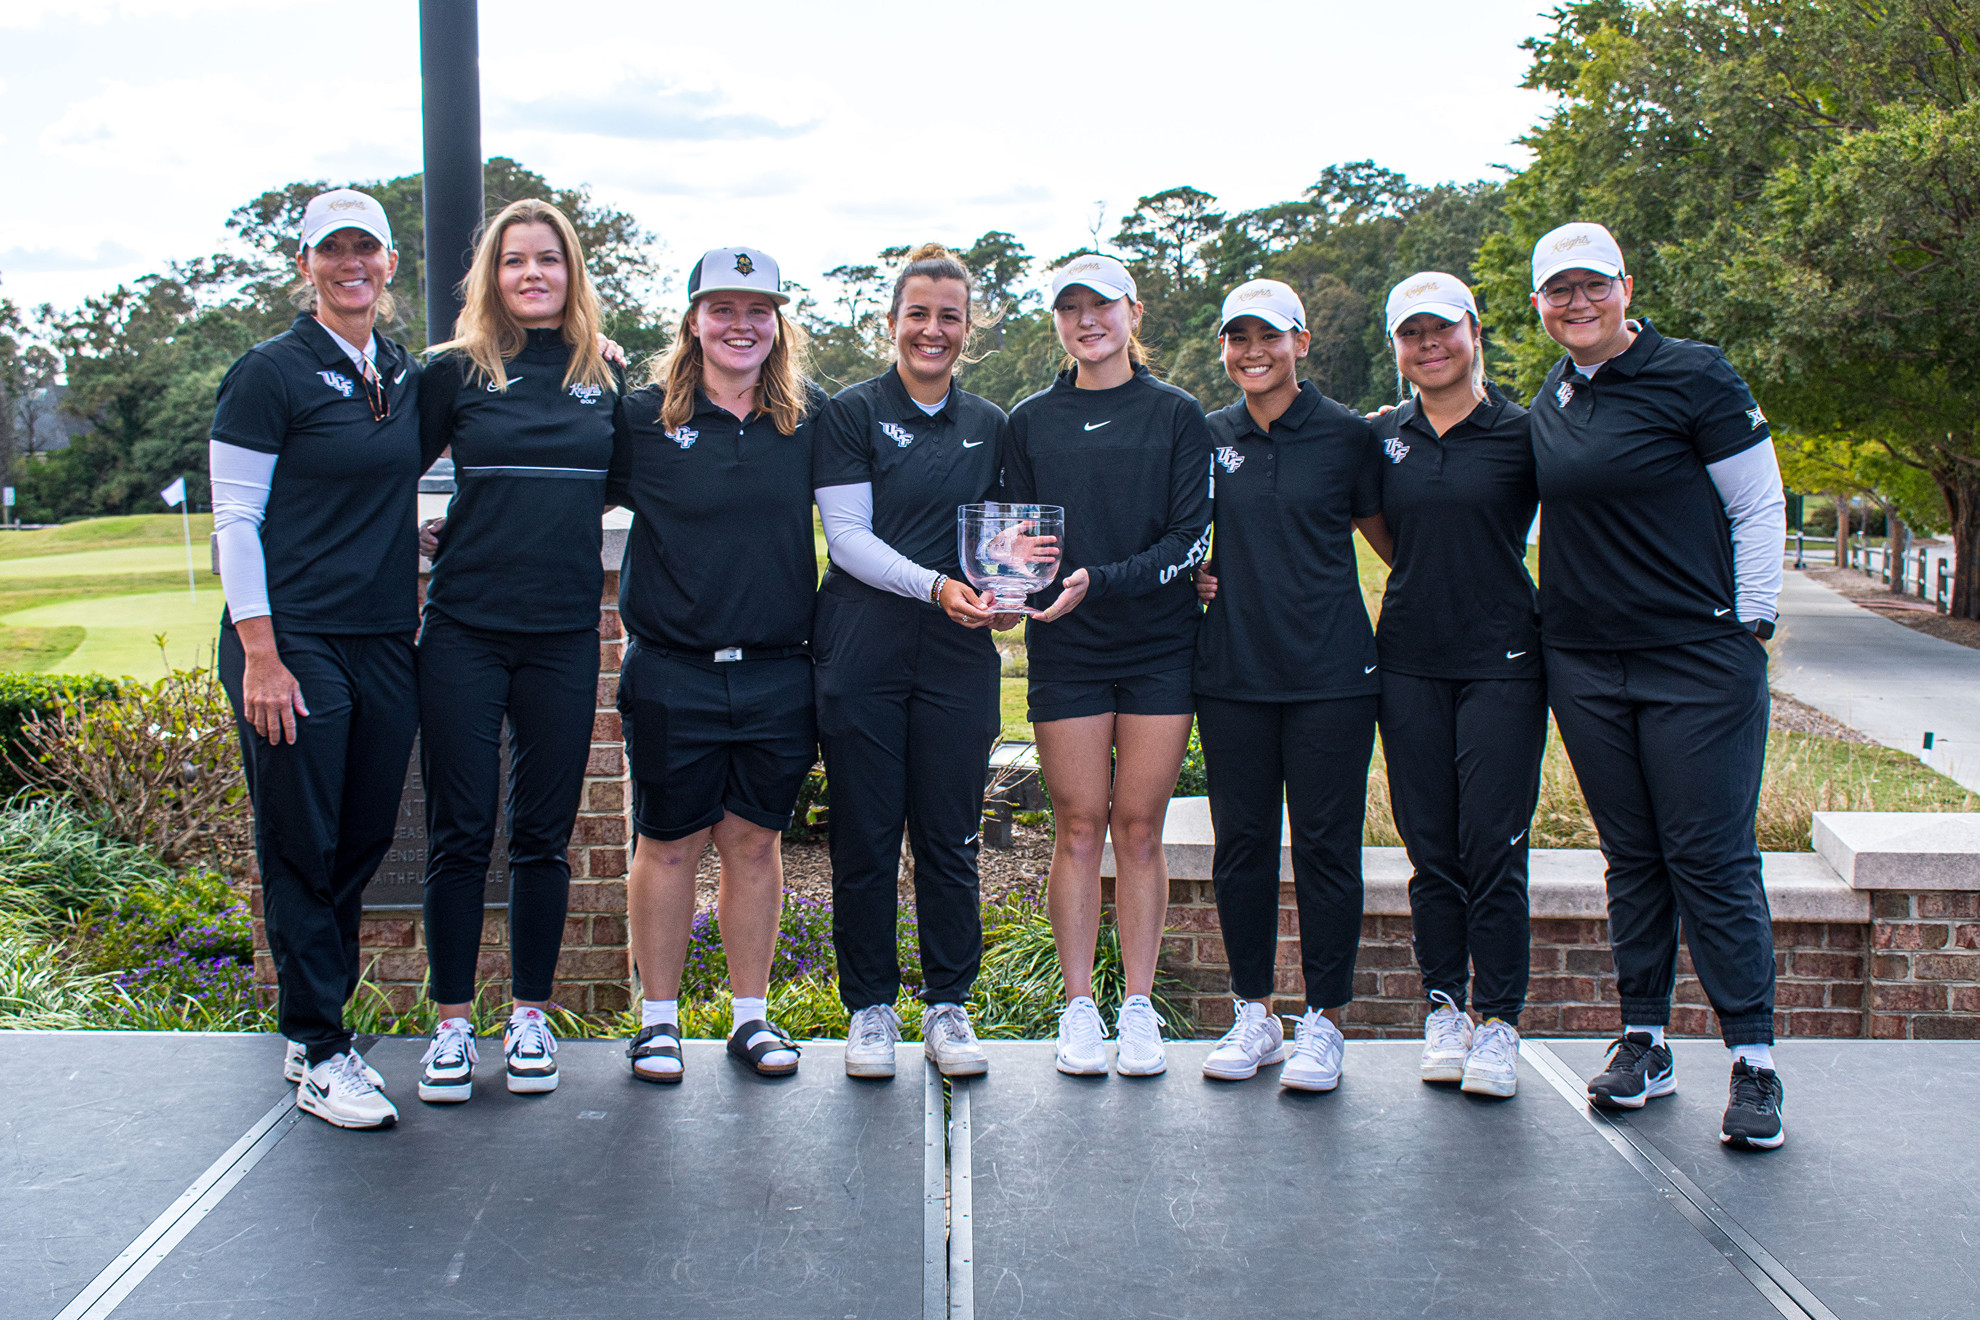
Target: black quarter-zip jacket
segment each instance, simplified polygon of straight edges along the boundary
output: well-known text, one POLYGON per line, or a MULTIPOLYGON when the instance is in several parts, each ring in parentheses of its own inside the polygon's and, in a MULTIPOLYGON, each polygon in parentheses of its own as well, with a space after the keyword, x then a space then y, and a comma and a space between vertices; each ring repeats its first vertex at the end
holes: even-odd
POLYGON ((278 456, 260 533, 274 628, 279 632, 352 635, 410 633, 417 627, 417 485, 422 463, 418 409, 420 369, 405 348, 377 333, 373 359, 382 379, 388 417, 377 421, 351 360, 314 318, 304 313, 284 333, 253 347, 231 366, 218 391, 211 437, 224 443, 278 456))
POLYGON ((862 483, 872 484, 874 535, 911 562, 960 580, 957 506, 995 498, 1000 464, 1010 423, 995 405, 952 384, 944 406, 931 416, 911 399, 895 367, 885 373, 844 389, 826 405, 814 430, 812 483, 816 489, 862 483))
POLYGON ((1647 319, 1629 348, 1599 369, 1593 381, 1579 375, 1565 354, 1549 373, 1528 415, 1542 510, 1539 589, 1543 637, 1548 646, 1588 649, 1629 649, 1674 645, 1744 631, 1737 618, 1730 524, 1706 467, 1770 439, 1767 422, 1747 387, 1718 348, 1695 341, 1663 337, 1647 319))
POLYGON ((483 378, 464 354, 446 352, 427 364, 420 405, 423 451, 432 457, 451 444, 457 485, 428 588, 428 608, 471 628, 514 632, 568 632, 596 626, 602 585, 602 513, 615 444, 615 416, 624 390, 564 382, 572 354, 560 330, 531 330, 522 349, 506 363, 507 390, 483 378))
POLYGON ((696 390, 694 414, 679 430, 669 431, 659 422, 663 392, 652 385, 629 393, 619 414, 626 469, 613 475, 607 498, 634 511, 620 577, 621 622, 636 639, 661 648, 709 655, 726 648, 775 652, 804 646, 809 639, 817 577, 811 506, 812 427, 826 400, 823 392, 811 387, 805 416, 791 436, 779 432, 768 414, 760 411, 741 421, 696 390))
POLYGON ((1309 380, 1268 432, 1259 428, 1242 400, 1209 414, 1215 481, 1215 545, 1210 567, 1220 586, 1206 612, 1197 648, 1194 687, 1199 694, 1228 700, 1294 702, 1374 695, 1380 686, 1374 642, 1360 589, 1352 521, 1379 512, 1380 450, 1370 424, 1357 413, 1328 398, 1309 380))
POLYGON ((1020 402, 1011 414, 1010 447, 1002 467, 1005 501, 1057 505, 1065 508, 1065 543, 1055 584, 1031 599, 1041 609, 1051 604, 1065 578, 1083 566, 1090 580, 1086 598, 1066 616, 1047 624, 1027 624, 1028 657, 1034 675, 1052 681, 1105 678, 1164 672, 1190 666, 1200 612, 1189 572, 1202 558, 1210 540, 1210 433, 1197 400, 1138 366, 1128 382, 1106 390, 1077 388, 1074 369, 1061 373, 1052 386, 1020 402))
POLYGON ((1536 591, 1525 564, 1526 538, 1538 503, 1527 411, 1488 386, 1488 397, 1440 438, 1415 399, 1373 421, 1382 446, 1381 508, 1394 542, 1394 563, 1384 594, 1376 641, 1382 669, 1413 676, 1456 680, 1538 678, 1543 672, 1536 591))

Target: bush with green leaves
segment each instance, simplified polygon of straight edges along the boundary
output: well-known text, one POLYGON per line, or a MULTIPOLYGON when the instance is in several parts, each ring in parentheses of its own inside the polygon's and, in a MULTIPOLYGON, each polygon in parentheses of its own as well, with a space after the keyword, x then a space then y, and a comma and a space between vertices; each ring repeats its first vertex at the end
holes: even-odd
POLYGON ((0 794, 12 794, 24 785, 11 763, 20 758, 19 741, 21 730, 30 719, 54 715, 63 700, 83 705, 118 695, 118 683, 101 675, 58 675, 0 672, 0 794))

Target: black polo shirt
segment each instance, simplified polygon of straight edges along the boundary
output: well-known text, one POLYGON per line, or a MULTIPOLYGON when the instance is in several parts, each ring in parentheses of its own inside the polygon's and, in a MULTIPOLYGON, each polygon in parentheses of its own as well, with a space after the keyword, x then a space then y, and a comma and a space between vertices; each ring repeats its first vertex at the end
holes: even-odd
POLYGON ((873 533, 911 562, 960 579, 957 506, 994 498, 1008 421, 994 404, 952 385, 942 408, 930 416, 913 401, 894 367, 882 375, 846 388, 825 405, 812 438, 812 483, 815 489, 870 482, 873 489, 873 533))
POLYGON ((1065 578, 1084 566, 1091 581, 1086 598, 1069 614, 1048 624, 1027 624, 1028 661, 1033 675, 1051 681, 1112 678, 1166 672, 1190 665, 1199 617, 1190 571, 1207 549, 1211 516, 1208 472, 1210 435, 1196 399, 1141 368, 1121 386, 1100 390, 1079 389, 1069 369, 1047 389, 1020 402, 1012 412, 1009 451, 1003 465, 1004 500, 1059 505, 1065 508, 1065 541, 1060 570, 1052 586, 1031 599, 1041 609, 1051 604, 1065 578))
POLYGON ((812 428, 826 397, 814 387, 805 418, 791 436, 780 433, 767 413, 756 412, 743 422, 696 391, 694 414, 679 430, 667 431, 658 420, 664 393, 653 385, 628 394, 620 413, 621 443, 628 466, 608 487, 608 499, 634 511, 619 582, 621 621, 634 637, 651 646, 712 656, 716 650, 784 651, 808 642, 817 576, 811 507, 812 428))
POLYGON ((417 626, 417 484, 422 468, 418 409, 419 366, 404 348, 381 335, 375 336, 374 362, 382 378, 387 417, 378 421, 351 359, 312 316, 304 314, 287 331, 250 349, 230 367, 218 391, 211 437, 223 443, 278 456, 260 534, 273 624, 278 633, 365 634, 412 632, 417 626))
POLYGON ((476 372, 466 355, 450 351, 429 363, 423 376, 420 404, 423 453, 434 456, 451 444, 457 484, 428 587, 427 608, 472 628, 537 633, 596 628, 602 585, 602 514, 615 440, 614 418, 623 391, 564 382, 572 355, 559 330, 528 330, 525 346, 507 364, 508 388, 502 391, 476 372))
POLYGON ((1745 384, 1717 348, 1696 341, 1665 338, 1644 320, 1634 343, 1589 380, 1564 356, 1550 372, 1529 413, 1542 511, 1539 596, 1546 645, 1586 649, 1630 649, 1679 644, 1743 631, 1737 618, 1730 523, 1705 467, 1770 439, 1769 427, 1745 384))
POLYGON ((1380 447, 1366 418, 1323 395, 1309 380, 1269 432, 1259 428, 1242 400, 1207 416, 1214 446, 1215 538, 1209 569, 1219 580, 1219 592, 1207 608, 1196 651, 1194 689, 1202 695, 1237 700, 1288 702, 1374 695, 1380 686, 1373 638, 1359 584, 1352 520, 1380 512, 1380 447))
POLYGON ((1539 678, 1543 675, 1537 596, 1525 564, 1526 539, 1538 502, 1526 410, 1489 387, 1488 398, 1439 438, 1415 399, 1373 421, 1385 461, 1380 463, 1382 512, 1394 542, 1394 561, 1383 599, 1376 641, 1383 670, 1443 679, 1539 678))

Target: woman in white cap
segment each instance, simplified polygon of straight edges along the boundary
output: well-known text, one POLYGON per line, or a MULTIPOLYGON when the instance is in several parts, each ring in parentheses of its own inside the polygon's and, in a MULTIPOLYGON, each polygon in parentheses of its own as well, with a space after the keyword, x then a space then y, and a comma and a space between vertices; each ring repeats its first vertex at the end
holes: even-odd
POLYGON ((1409 888, 1416 954, 1429 1007, 1419 1074, 1425 1082, 1458 1083, 1468 1093, 1504 1097, 1516 1092, 1518 1032, 1530 967, 1526 856, 1546 737, 1546 700, 1535 592, 1524 559, 1537 502, 1526 411, 1486 383, 1477 307, 1469 288, 1449 273, 1420 272, 1394 286, 1385 318, 1400 374, 1413 397, 1374 420, 1384 447, 1380 504, 1395 547, 1376 636, 1382 681, 1380 722, 1393 814, 1414 870, 1409 888))
POLYGON ((820 738, 829 781, 834 933, 840 995, 851 1016, 844 1062, 849 1076, 891 1077, 898 1038, 897 892, 903 828, 911 841, 921 957, 924 1052, 946 1076, 980 1075, 988 1065, 964 1007, 982 959, 978 864, 985 766, 999 724, 998 657, 988 630, 990 595, 970 589, 958 561, 957 507, 994 498, 1009 425, 998 407, 957 387, 952 376, 972 333, 970 273, 946 248, 930 243, 915 250, 897 278, 887 319, 896 359, 887 373, 844 390, 827 405, 815 429, 812 479, 832 562, 818 595, 814 645, 820 738))
POLYGON ((252 805, 268 937, 278 979, 278 1025, 291 1043, 284 1073, 298 1083, 298 1107, 342 1128, 377 1128, 392 1125, 398 1113, 354 1046, 342 1009, 359 982, 358 933, 361 893, 392 841, 418 714, 413 638, 417 623, 416 487, 424 467, 417 405, 418 367, 409 353, 374 328, 392 309, 387 287, 398 265, 386 216, 374 197, 344 188, 314 197, 305 208, 297 264, 307 309, 286 332, 251 349, 232 365, 219 390, 210 451, 216 534, 226 605, 218 647, 218 670, 236 714, 252 805))
POLYGON ((1262 1065, 1282 1063, 1281 1085, 1305 1091, 1332 1091, 1342 1071, 1341 1009, 1350 1001, 1362 912, 1361 834, 1381 679, 1351 539, 1357 528, 1385 558, 1389 547, 1380 514, 1378 446, 1369 422, 1296 376, 1311 341, 1301 300, 1287 284, 1261 278, 1236 287, 1224 301, 1219 329, 1224 368, 1244 398, 1209 415, 1216 489, 1215 554, 1196 579, 1207 608, 1195 655, 1195 693, 1216 837, 1213 880, 1234 992, 1233 1025, 1204 1061, 1205 1075, 1225 1080, 1249 1079, 1262 1065), (1290 1051, 1272 1006, 1278 939, 1282 807, 1289 824, 1303 974, 1303 1007, 1290 1051))
POLYGON ((510 728, 512 753, 508 805, 509 908, 513 1008, 503 1041, 506 1084, 511 1092, 544 1093, 557 1087, 556 1045, 545 1016, 561 947, 569 890, 568 846, 586 770, 597 703, 602 521, 622 381, 598 336, 599 304, 576 233, 566 216, 544 201, 524 198, 491 220, 476 249, 454 338, 435 347, 421 382, 420 414, 428 452, 451 446, 459 485, 434 556, 419 644, 423 773, 429 831, 424 917, 432 997, 440 1019, 424 1061, 418 1095, 430 1103, 468 1100, 476 1058, 471 1011, 482 938, 485 879, 495 830, 503 724, 510 728))
POLYGON ((1194 704, 1189 675, 1199 615, 1187 575, 1206 550, 1209 534, 1209 435, 1194 397, 1153 377, 1136 333, 1143 312, 1131 274, 1113 258, 1083 254, 1054 273, 1051 312, 1067 357, 1054 385, 1016 405, 1003 480, 1006 500, 1064 506, 1066 532, 1059 578, 1028 625, 1029 707, 1044 777, 1052 797, 1056 837, 1047 898, 1068 1001, 1060 1016, 1056 1066, 1071 1075, 1103 1074, 1108 1070, 1105 1030, 1092 995, 1092 968, 1101 914, 1100 859, 1110 834, 1116 862, 1116 908, 1127 988, 1117 1021, 1117 1071, 1124 1075, 1155 1075, 1167 1067, 1159 1021, 1150 1000, 1169 892, 1161 839, 1167 807, 1188 742, 1194 704))
POLYGON ((817 753, 809 641, 817 576, 811 518, 811 425, 826 397, 806 379, 802 331, 786 319, 777 263, 759 249, 732 246, 705 252, 688 273, 688 304, 672 347, 621 409, 622 446, 631 470, 614 474, 607 497, 634 511, 620 584, 620 616, 629 635, 618 691, 633 788, 635 844, 628 885, 629 936, 639 972, 642 1025, 627 1050, 635 1077, 668 1084, 682 1078, 677 999, 694 915, 696 868, 711 840, 721 861, 718 916, 733 998, 728 1054, 763 1076, 795 1073, 799 1047, 769 1018, 766 1001, 783 897, 780 840, 817 753))
POLYGON ((1529 415, 1544 518, 1540 547, 1541 626, 1550 703, 1602 840, 1623 1031, 1587 1092, 1598 1107, 1635 1108, 1676 1089, 1673 1057, 1665 1044, 1680 926, 1734 1062, 1720 1139, 1731 1147, 1771 1149, 1783 1143, 1782 1084, 1772 1060, 1775 967, 1771 923, 1754 831, 1769 715, 1766 652, 1782 578, 1784 498, 1766 419, 1742 380, 1716 347, 1661 335, 1650 322, 1627 317, 1634 286, 1614 237, 1598 224, 1573 223, 1546 234, 1532 252, 1533 304, 1546 331, 1563 349, 1529 415))

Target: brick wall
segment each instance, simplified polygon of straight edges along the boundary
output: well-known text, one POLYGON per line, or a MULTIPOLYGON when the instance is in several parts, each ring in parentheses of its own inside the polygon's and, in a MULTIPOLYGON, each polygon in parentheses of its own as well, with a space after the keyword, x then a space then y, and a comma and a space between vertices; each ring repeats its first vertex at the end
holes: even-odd
MULTIPOLYGON (((1876 894, 1871 923, 1776 921, 1774 931, 1777 983, 1776 1033, 1783 1037, 1980 1038, 1980 893, 1932 891, 1876 894)), ((1529 1000, 1521 1031, 1535 1036, 1613 1034, 1620 1024, 1606 921, 1535 918, 1532 928, 1529 1000)), ((1405 914, 1364 915, 1354 983, 1355 999, 1345 1012, 1346 1034, 1353 1037, 1419 1036, 1426 1006, 1411 944, 1411 922, 1405 914)), ((1184 997, 1200 1028, 1221 1028, 1231 1021, 1228 972, 1210 881, 1173 879, 1162 966, 1189 987, 1184 997)), ((1296 914, 1290 884, 1282 887, 1275 1009, 1286 1014, 1302 1011, 1296 914)), ((1677 1035, 1717 1037, 1716 1018, 1681 948, 1670 1031, 1677 1035)))
MULTIPOLYGON (((629 852, 625 758, 616 699, 624 637, 617 609, 618 573, 607 568, 599 621, 600 673, 591 752, 569 853, 571 868, 570 902, 553 1001, 577 1013, 594 1014, 620 1011, 629 1004, 629 957, 626 932, 626 876, 629 852)), ((419 915, 408 911, 367 911, 360 925, 361 962, 398 1012, 411 1008, 419 999, 426 975, 426 953, 419 915)), ((486 1003, 506 1002, 509 992, 508 913, 493 908, 486 914, 477 973, 486 1003)), ((257 981, 272 993, 275 977, 267 951, 258 878, 252 886, 257 981)), ((607 563, 617 563, 617 550, 608 531, 607 563)))

